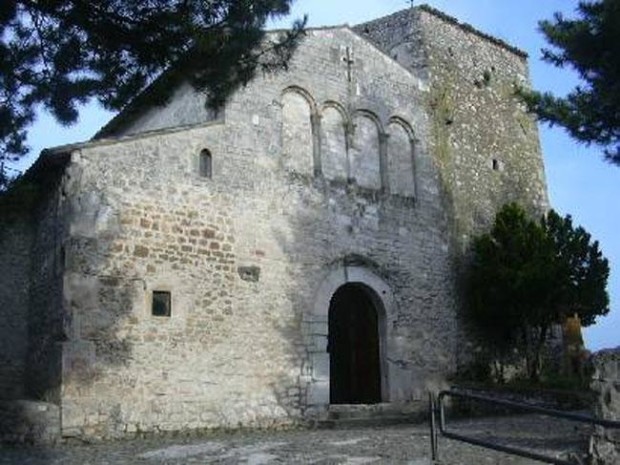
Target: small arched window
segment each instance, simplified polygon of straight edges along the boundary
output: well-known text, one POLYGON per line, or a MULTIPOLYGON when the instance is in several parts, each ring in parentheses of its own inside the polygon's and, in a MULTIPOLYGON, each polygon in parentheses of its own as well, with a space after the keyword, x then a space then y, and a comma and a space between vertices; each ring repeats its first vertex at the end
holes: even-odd
POLYGON ((210 151, 206 149, 203 149, 200 154, 199 159, 199 173, 201 177, 212 178, 212 156, 210 151))

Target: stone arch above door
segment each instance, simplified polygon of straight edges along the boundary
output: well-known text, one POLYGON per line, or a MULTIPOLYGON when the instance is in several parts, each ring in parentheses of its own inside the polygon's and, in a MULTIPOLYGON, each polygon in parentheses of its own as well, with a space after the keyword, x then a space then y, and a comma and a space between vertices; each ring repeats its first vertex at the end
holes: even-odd
POLYGON ((317 317, 321 317, 327 320, 330 301, 335 292, 343 285, 351 283, 357 283, 362 284, 371 289, 380 300, 379 311, 384 313, 383 317, 385 318, 387 314, 391 313, 393 299, 393 295, 389 286, 383 279, 367 267, 357 265, 351 266, 343 265, 331 271, 323 280, 316 292, 312 315, 317 317))

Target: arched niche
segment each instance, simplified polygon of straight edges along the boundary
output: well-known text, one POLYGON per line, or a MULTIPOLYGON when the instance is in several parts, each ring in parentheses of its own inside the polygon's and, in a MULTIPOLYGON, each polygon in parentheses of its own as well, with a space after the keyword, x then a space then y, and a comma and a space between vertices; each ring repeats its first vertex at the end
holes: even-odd
POLYGON ((349 152, 350 176, 356 183, 362 187, 379 190, 381 186, 380 153, 380 145, 379 140, 380 128, 378 120, 374 115, 368 112, 357 112, 354 116, 353 121, 354 129, 351 148, 349 152))
POLYGON ((325 105, 322 112, 321 121, 321 163, 323 174, 326 179, 332 179, 347 180, 348 176, 345 119, 343 110, 334 105, 325 105))
POLYGON ((314 167, 313 156, 313 141, 312 122, 313 106, 307 95, 295 89, 288 89, 284 91, 282 98, 282 150, 283 164, 287 169, 303 174, 312 175, 314 167))
POLYGON ((390 192, 393 194, 409 197, 415 197, 415 168, 413 134, 407 123, 393 118, 388 126, 388 141, 387 160, 388 180, 390 192))

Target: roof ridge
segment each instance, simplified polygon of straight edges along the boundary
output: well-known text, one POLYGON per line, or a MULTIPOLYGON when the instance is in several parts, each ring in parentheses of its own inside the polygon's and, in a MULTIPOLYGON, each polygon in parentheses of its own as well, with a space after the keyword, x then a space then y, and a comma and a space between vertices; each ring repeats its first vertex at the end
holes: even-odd
POLYGON ((472 33, 501 47, 517 55, 527 58, 529 53, 505 41, 490 34, 486 33, 467 23, 459 21, 458 19, 439 10, 427 4, 422 4, 413 8, 426 12, 457 26, 467 32, 472 33))
POLYGON ((421 11, 430 14, 467 32, 471 33, 512 53, 524 58, 528 58, 528 53, 520 48, 516 47, 501 39, 484 32, 469 24, 460 21, 456 18, 441 11, 427 4, 423 4, 417 6, 396 11, 388 15, 366 21, 355 25, 354 28, 358 28, 365 25, 381 21, 391 17, 402 16, 408 13, 421 11))

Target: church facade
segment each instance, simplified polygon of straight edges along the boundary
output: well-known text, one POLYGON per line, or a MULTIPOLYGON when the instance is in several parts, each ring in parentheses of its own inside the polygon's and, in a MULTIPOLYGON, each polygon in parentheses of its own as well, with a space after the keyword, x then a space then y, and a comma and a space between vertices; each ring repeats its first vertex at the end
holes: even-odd
POLYGON ((29 174, 44 194, 34 209, 15 218, 0 231, 4 268, 0 281, 3 343, 0 365, 0 397, 9 398, 35 397, 60 405, 62 436, 115 437, 134 433, 222 427, 282 426, 325 416, 333 404, 389 404, 424 408, 427 390, 442 387, 461 361, 467 337, 460 325, 459 267, 472 236, 490 226, 497 208, 516 200, 535 213, 547 209, 546 187, 536 125, 515 95, 516 86, 528 84, 525 53, 427 7, 418 7, 351 28, 346 26, 308 30, 286 71, 257 77, 233 95, 217 115, 205 109, 205 96, 182 84, 166 106, 147 109, 131 117, 120 114, 93 141, 46 150, 29 174))

